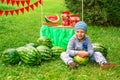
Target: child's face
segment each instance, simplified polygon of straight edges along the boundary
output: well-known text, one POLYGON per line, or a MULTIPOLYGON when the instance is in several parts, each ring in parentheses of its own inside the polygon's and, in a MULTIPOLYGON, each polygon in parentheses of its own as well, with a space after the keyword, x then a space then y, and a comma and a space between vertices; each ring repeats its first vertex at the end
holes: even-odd
POLYGON ((79 30, 76 30, 75 35, 76 33, 76 36, 79 40, 83 40, 85 36, 85 31, 81 29, 77 29, 79 30))

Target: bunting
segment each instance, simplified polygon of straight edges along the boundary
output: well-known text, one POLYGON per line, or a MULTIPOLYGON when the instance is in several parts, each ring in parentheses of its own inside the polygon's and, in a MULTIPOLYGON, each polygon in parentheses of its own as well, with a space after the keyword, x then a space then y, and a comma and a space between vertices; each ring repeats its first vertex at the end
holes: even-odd
POLYGON ((16 2, 17 7, 18 5, 19 7, 20 3, 21 3, 23 7, 25 2, 28 6, 30 4, 30 0, 0 0, 2 4, 3 3, 6 3, 7 5, 11 3, 12 5, 13 7, 16 2))
MULTIPOLYGON (((29 4, 25 7, 19 9, 11 10, 0 10, 0 15, 1 17, 4 13, 7 17, 9 14, 14 15, 16 13, 18 16, 20 12, 23 14, 24 14, 25 9, 28 13, 30 8, 33 10, 34 10, 34 7, 38 7, 39 2, 41 4, 42 4, 42 0, 38 0, 38 1, 32 4, 30 4, 30 0, 7 0, 6 1, 8 5, 11 1, 13 6, 16 2, 17 6, 21 5, 19 4, 21 3, 23 7, 25 3, 24 1, 26 1, 27 4, 29 4), (21 2, 20 2, 20 1, 21 1, 21 2)), ((1 0, 2 3, 4 3, 4 0, 1 0)))

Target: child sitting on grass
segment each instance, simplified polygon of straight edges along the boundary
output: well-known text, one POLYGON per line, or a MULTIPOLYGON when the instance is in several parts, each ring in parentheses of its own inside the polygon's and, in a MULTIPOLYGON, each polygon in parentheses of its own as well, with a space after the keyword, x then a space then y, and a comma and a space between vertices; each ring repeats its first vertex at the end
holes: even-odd
POLYGON ((87 30, 87 24, 85 22, 81 21, 79 21, 79 22, 75 24, 74 28, 75 32, 75 35, 73 35, 68 44, 66 52, 61 53, 60 58, 61 56, 61 58, 65 63, 65 64, 69 65, 70 70, 71 69, 75 69, 74 68, 78 67, 78 64, 74 62, 73 57, 77 55, 80 57, 85 58, 85 57, 89 57, 90 62, 91 61, 95 61, 99 64, 101 69, 112 68, 113 68, 117 65, 109 63, 108 63, 104 56, 103 56, 101 52, 94 52, 94 50, 90 40, 88 36, 86 36, 87 30))

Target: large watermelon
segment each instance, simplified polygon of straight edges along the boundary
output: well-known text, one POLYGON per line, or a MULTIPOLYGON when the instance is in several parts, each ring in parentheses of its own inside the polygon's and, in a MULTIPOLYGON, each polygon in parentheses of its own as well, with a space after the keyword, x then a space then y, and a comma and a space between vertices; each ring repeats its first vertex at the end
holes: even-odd
POLYGON ((28 46, 37 47, 38 45, 34 43, 29 43, 24 46, 28 46))
POLYGON ((18 64, 20 60, 20 57, 16 49, 12 48, 5 50, 2 55, 2 57, 1 57, 3 62, 11 64, 18 64))
POLYGON ((38 45, 42 45, 46 46, 50 48, 53 47, 52 42, 50 39, 50 38, 43 36, 44 37, 40 37, 37 41, 38 45))
POLYGON ((52 57, 52 53, 50 48, 46 46, 41 46, 43 45, 39 46, 38 45, 37 49, 42 56, 42 60, 50 60, 52 57))
POLYGON ((75 56, 73 57, 75 58, 73 58, 75 62, 81 65, 86 65, 88 63, 89 59, 88 57, 83 58, 78 56, 79 55, 75 56))
POLYGON ((41 55, 36 48, 32 47, 33 46, 29 46, 25 47, 22 47, 16 50, 19 50, 19 54, 21 59, 25 64, 32 65, 39 65, 41 62, 41 55))
POLYGON ((16 48, 16 49, 18 53, 18 54, 25 50, 25 48, 27 47, 24 46, 20 47, 16 48))
POLYGON ((45 19, 47 23, 57 23, 59 20, 59 16, 57 15, 53 16, 45 16, 45 19))
POLYGON ((105 48, 102 44, 98 43, 93 43, 92 46, 93 44, 94 51, 96 51, 97 53, 97 51, 102 53, 104 57, 107 57, 108 51, 107 53, 107 48, 105 48))
POLYGON ((64 49, 58 46, 55 46, 51 48, 53 55, 54 56, 60 56, 60 55, 64 50, 64 49))

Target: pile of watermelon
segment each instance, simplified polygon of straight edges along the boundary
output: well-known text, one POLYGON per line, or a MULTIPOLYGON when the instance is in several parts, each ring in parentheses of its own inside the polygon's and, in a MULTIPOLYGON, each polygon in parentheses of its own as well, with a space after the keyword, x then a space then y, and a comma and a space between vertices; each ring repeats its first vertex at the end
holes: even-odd
MULTIPOLYGON (((60 55, 63 51, 64 53, 64 49, 59 46, 54 46, 52 45, 52 41, 47 37, 39 37, 35 45, 35 43, 29 43, 21 47, 19 47, 15 49, 13 48, 7 49, 4 51, 3 52, 1 56, 1 58, 2 62, 14 65, 17 64, 19 64, 19 62, 22 62, 28 65, 39 65, 41 62, 46 61, 50 61, 54 56, 54 59, 57 59, 60 55)), ((93 43, 94 50, 97 51, 101 52, 103 55, 103 56, 107 57, 107 55, 108 53, 106 48, 102 45, 98 43, 93 43)), ((88 61, 88 59, 82 59, 76 56, 75 58, 74 56, 74 60, 80 64, 86 64, 88 61)))
POLYGON ((29 43, 21 47, 19 47, 15 49, 14 48, 5 50, 3 53, 1 59, 2 57, 2 61, 5 63, 12 64, 16 65, 14 64, 19 64, 19 62, 26 63, 24 64, 31 65, 38 65, 42 62, 45 61, 49 61, 53 58, 51 57, 55 57, 54 55, 60 56, 60 54, 63 50, 64 51, 61 47, 55 46, 52 45, 52 42, 49 38, 45 37, 39 37, 35 45, 35 43, 29 43))

